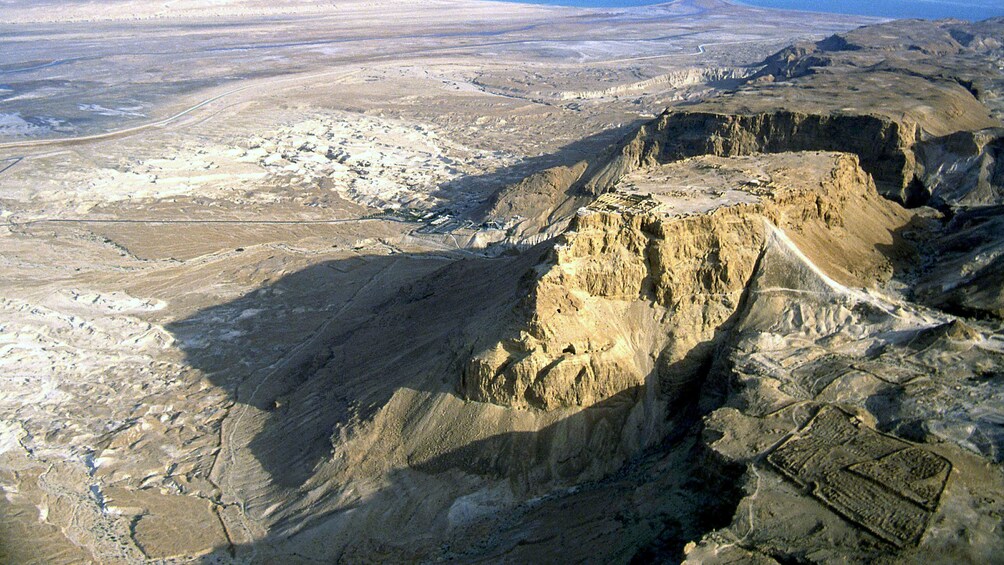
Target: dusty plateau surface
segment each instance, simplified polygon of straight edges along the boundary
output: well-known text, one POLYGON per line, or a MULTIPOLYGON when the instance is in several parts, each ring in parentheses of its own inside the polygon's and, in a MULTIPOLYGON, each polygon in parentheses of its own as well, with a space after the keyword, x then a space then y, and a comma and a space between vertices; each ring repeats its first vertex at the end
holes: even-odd
POLYGON ((995 562, 1004 552, 1004 21, 892 21, 754 9, 715 0, 685 0, 631 9, 578 9, 463 0, 412 1, 23 2, 0 4, 0 563, 594 562, 825 563, 995 562))

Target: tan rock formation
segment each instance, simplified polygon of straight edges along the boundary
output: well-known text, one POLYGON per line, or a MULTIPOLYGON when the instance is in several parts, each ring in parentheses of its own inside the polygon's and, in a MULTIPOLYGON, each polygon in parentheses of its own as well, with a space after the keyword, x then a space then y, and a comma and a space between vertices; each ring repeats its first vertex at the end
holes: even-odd
POLYGON ((891 233, 905 225, 911 214, 878 196, 869 178, 853 155, 830 154, 828 173, 801 186, 779 189, 759 203, 726 206, 697 217, 670 218, 659 214, 635 215, 581 210, 546 262, 538 266, 528 302, 530 315, 525 324, 473 356, 464 369, 462 390, 467 398, 510 406, 546 409, 589 405, 628 388, 643 385, 654 370, 666 391, 684 387, 709 351, 716 334, 736 312, 761 253, 769 224, 781 228, 834 277, 849 284, 866 285, 891 275, 890 260, 875 247, 898 248, 891 233))

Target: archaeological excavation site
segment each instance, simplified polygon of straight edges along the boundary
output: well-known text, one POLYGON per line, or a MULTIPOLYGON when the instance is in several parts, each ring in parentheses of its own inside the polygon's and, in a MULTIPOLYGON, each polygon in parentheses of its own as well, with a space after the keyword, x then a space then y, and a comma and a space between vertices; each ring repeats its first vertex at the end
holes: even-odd
POLYGON ((719 0, 539 4, 474 0, 175 0, 0 0, 0 563, 429 563, 944 564, 1004 562, 1004 7, 977 18, 903 18, 801 11, 719 0))

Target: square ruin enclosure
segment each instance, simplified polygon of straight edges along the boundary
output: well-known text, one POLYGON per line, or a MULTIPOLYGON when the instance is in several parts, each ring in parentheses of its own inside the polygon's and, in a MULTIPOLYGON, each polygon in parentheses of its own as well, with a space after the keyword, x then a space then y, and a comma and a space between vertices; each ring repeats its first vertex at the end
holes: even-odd
POLYGON ((768 461, 785 476, 810 489, 813 495, 834 511, 883 539, 900 547, 917 544, 922 536, 943 492, 951 467, 948 460, 922 448, 880 433, 857 422, 842 410, 828 406, 823 408, 807 425, 768 456, 768 461))

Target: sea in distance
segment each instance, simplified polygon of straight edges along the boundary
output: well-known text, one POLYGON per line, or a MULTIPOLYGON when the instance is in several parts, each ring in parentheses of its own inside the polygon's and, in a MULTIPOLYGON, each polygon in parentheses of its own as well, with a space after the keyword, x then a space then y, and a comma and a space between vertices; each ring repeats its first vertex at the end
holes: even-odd
MULTIPOLYGON (((952 18, 976 21, 994 17, 1004 16, 1004 0, 749 0, 742 0, 733 2, 759 7, 792 10, 859 15, 886 18, 912 18, 935 19, 952 18)), ((646 0, 522 0, 526 3, 588 7, 622 7, 648 5, 660 3, 646 0)))

